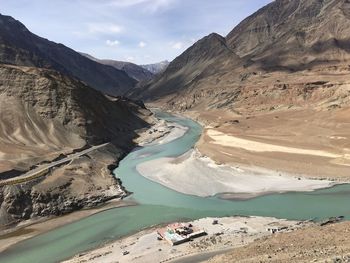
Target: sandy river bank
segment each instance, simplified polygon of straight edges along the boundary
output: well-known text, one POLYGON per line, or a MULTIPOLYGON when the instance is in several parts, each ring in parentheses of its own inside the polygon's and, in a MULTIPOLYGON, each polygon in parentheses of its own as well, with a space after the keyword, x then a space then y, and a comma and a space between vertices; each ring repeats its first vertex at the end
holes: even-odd
MULTIPOLYGON (((233 199, 250 198, 259 195, 276 192, 299 191, 304 192, 329 187, 335 184, 333 181, 308 179, 298 175, 249 165, 221 165, 216 163, 211 159, 202 155, 198 150, 193 150, 177 158, 163 158, 140 164, 137 169, 143 176, 183 193, 201 196, 209 196, 221 194, 223 198, 233 199)), ((186 244, 174 247, 169 246, 167 242, 157 240, 157 226, 113 242, 100 248, 80 254, 67 261, 71 263, 94 262, 186 262, 186 258, 190 260, 197 259, 205 260, 217 254, 223 253, 230 249, 246 245, 260 238, 266 237, 272 234, 266 230, 270 226, 287 224, 288 232, 309 224, 264 217, 230 217, 219 219, 220 225, 212 225, 213 218, 205 218, 197 220, 190 223, 206 230, 209 235, 186 244)), ((171 136, 169 131, 158 137, 157 142, 163 143, 167 135, 170 141, 183 135, 171 136)), ((148 143, 158 143, 151 139, 148 143)))
POLYGON ((217 164, 209 158, 201 155, 198 150, 192 150, 177 158, 163 158, 143 163, 137 166, 138 172, 147 178, 179 192, 187 194, 205 197, 209 196, 222 195, 223 198, 234 199, 243 199, 271 193, 277 193, 293 191, 305 192, 333 186, 335 182, 324 180, 315 180, 304 178, 298 175, 292 175, 280 172, 252 166, 251 167, 239 165, 235 167, 217 164))
POLYGON ((95 262, 97 263, 124 262, 146 263, 150 262, 170 262, 192 257, 197 257, 200 255, 208 255, 208 258, 216 254, 223 253, 229 249, 246 245, 257 239, 271 235, 267 228, 275 226, 286 227, 285 231, 291 231, 310 224, 294 221, 288 221, 279 219, 263 217, 227 217, 225 218, 219 218, 217 226, 212 224, 214 218, 205 218, 189 222, 193 225, 206 231, 208 235, 193 240, 193 241, 176 246, 170 246, 165 240, 159 241, 157 238, 157 227, 150 228, 136 234, 113 242, 98 249, 81 254, 65 262, 70 263, 95 262), (123 256, 124 251, 129 253, 123 256))

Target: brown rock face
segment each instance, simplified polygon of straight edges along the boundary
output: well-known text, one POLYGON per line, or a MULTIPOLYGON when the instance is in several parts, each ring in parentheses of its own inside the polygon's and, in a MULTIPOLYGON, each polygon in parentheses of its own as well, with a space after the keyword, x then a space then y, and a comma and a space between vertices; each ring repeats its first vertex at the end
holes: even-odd
POLYGON ((46 158, 45 153, 63 152, 82 147, 86 144, 97 144, 105 142, 111 142, 117 146, 126 148, 132 146, 132 140, 136 135, 135 130, 148 125, 142 118, 149 114, 149 112, 130 101, 120 98, 110 99, 79 81, 65 76, 54 71, 42 69, 0 65, 0 140, 2 160, 7 160, 18 159, 19 154, 23 160, 32 158, 36 159, 40 157, 46 158))
POLYGON ((226 109, 238 112, 267 110, 294 107, 320 107, 327 110, 333 102, 335 108, 347 105, 349 64, 350 58, 350 33, 349 29, 350 19, 349 13, 350 3, 346 0, 277 0, 266 6, 243 21, 224 38, 216 34, 211 34, 196 43, 172 62, 163 74, 143 87, 132 91, 131 96, 155 101, 159 100, 169 108, 184 110, 193 109, 226 109))
POLYGON ((146 109, 126 99, 106 96, 81 82, 51 70, 27 67, 0 65, 0 179, 17 176, 38 163, 49 162, 59 156, 63 156, 77 149, 111 141, 109 145, 80 157, 67 164, 48 171, 42 177, 23 183, 0 187, 0 226, 14 223, 24 220, 43 216, 60 215, 79 209, 98 205, 108 200, 126 195, 119 182, 112 176, 108 167, 117 163, 134 145, 133 140, 136 136, 136 130, 148 126, 147 119, 150 114, 146 109), (13 172, 3 174, 4 170, 13 172))
POLYGON ((75 160, 69 164, 55 169, 48 172, 46 176, 24 183, 0 187, 0 230, 5 226, 10 226, 24 220, 33 219, 50 216, 59 216, 65 214, 84 208, 91 208, 100 205, 109 200, 123 197, 128 194, 120 187, 120 182, 111 175, 108 165, 113 165, 117 162, 124 156, 125 152, 111 145, 109 145, 80 158, 75 160))
POLYGON ((61 44, 58 44, 35 35, 28 30, 23 24, 9 16, 4 16, 0 14, 0 62, 6 64, 10 64, 22 66, 30 66, 53 69, 68 75, 78 78, 86 83, 90 86, 107 94, 114 95, 121 95, 136 85, 137 81, 130 77, 124 72, 113 67, 101 64, 91 60, 83 56, 71 49, 61 44))
POLYGON ((220 70, 224 70, 225 67, 234 67, 240 62, 240 58, 227 46, 225 38, 215 33, 204 38, 191 47, 180 56, 170 63, 165 72, 159 76, 152 82, 142 88, 135 90, 131 96, 152 99, 159 98, 168 95, 184 91, 188 88, 193 88, 199 81, 207 76, 213 76, 220 70))
POLYGON ((67 163, 46 169, 38 177, 14 182, 0 187, 0 226, 17 223, 23 220, 44 216, 61 215, 81 208, 92 207, 112 199, 121 197, 126 194, 118 182, 111 174, 110 168, 116 165, 121 158, 135 146, 133 140, 137 136, 136 130, 149 126, 147 120, 151 114, 141 103, 131 101, 122 97, 110 96, 123 93, 135 84, 135 80, 127 76, 125 72, 93 61, 62 45, 54 43, 30 33, 22 24, 12 18, 0 15, 0 180, 8 178, 16 177, 38 165, 60 159, 73 152, 99 144, 110 143, 71 160, 67 163))
POLYGON ((350 37, 349 39, 350 30, 348 26, 350 21, 349 10, 349 2, 345 0, 298 0, 294 1, 284 0, 278 0, 263 8, 242 22, 228 34, 227 39, 228 44, 236 54, 242 57, 246 56, 259 63, 262 68, 271 69, 276 69, 298 70, 321 64, 345 62, 350 59, 349 49, 350 37))

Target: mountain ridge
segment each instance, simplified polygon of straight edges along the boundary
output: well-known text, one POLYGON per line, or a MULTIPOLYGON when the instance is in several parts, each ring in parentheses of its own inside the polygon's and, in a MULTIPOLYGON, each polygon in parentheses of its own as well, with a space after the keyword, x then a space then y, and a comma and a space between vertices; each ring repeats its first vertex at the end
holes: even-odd
POLYGON ((95 144, 110 143, 104 147, 74 159, 70 162, 47 170, 40 177, 17 183, 0 186, 0 226, 12 226, 24 220, 35 220, 41 217, 56 216, 66 214, 79 209, 93 207, 112 199, 118 199, 126 195, 119 182, 111 173, 109 168, 114 166, 127 153, 135 146, 134 140, 137 136, 137 130, 148 127, 151 121, 151 113, 136 103, 124 98, 107 96, 85 84, 81 81, 50 69, 0 64, 0 179, 13 178, 14 182, 16 177, 30 170, 37 165, 48 163, 79 150, 91 148, 95 144))
POLYGON ((58 44, 36 35, 32 33, 19 21, 9 16, 0 15, 0 24, 2 25, 0 29, 0 63, 24 66, 30 66, 46 68, 55 70, 79 79, 85 82, 92 87, 105 93, 112 95, 121 95, 136 85, 136 80, 128 76, 125 72, 106 65, 102 65, 83 56, 62 44, 58 44))
POLYGON ((121 61, 109 59, 98 59, 88 54, 80 52, 80 54, 81 54, 86 57, 101 64, 111 66, 119 70, 121 70, 125 72, 132 78, 138 81, 139 82, 147 81, 151 80, 154 76, 154 74, 141 66, 138 65, 130 62, 121 61))
MULTIPOLYGON (((317 94, 320 90, 325 89, 329 86, 333 88, 338 87, 344 97, 346 88, 340 88, 336 75, 347 85, 345 76, 348 72, 348 63, 350 59, 350 39, 346 39, 350 33, 350 29, 346 25, 350 23, 350 2, 346 0, 278 0, 267 5, 239 23, 226 37, 213 33, 201 39, 172 61, 164 73, 142 87, 133 90, 129 93, 131 97, 157 102, 167 108, 175 110, 204 109, 226 109, 230 111, 259 111, 265 108, 284 109, 290 106, 287 101, 300 101, 294 107, 305 107, 312 96, 327 99, 317 94), (268 91, 274 91, 276 96, 267 96, 268 91), (279 86, 287 88, 281 92, 277 91, 279 86), (316 87, 310 91, 310 85, 316 87), (314 93, 310 97, 309 92, 314 93), (329 74, 332 70, 333 75, 329 74)), ((347 102, 334 96, 328 99, 337 101, 342 105, 347 102)), ((322 101, 313 101, 315 106, 327 109, 328 106, 318 106, 322 101)))

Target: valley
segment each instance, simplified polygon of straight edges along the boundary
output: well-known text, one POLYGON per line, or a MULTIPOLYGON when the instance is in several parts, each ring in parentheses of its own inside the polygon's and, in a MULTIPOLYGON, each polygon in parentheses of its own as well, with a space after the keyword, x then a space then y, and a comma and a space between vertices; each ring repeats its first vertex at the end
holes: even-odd
POLYGON ((161 117, 170 122, 176 122, 181 125, 187 125, 188 131, 182 136, 167 143, 150 145, 129 154, 115 171, 116 176, 122 180, 124 187, 134 193, 127 199, 138 203, 136 207, 112 209, 89 217, 22 242, 3 252, 2 261, 7 262, 24 262, 28 260, 52 262, 59 261, 68 255, 72 256, 80 251, 91 249, 104 240, 109 240, 128 235, 145 227, 174 221, 182 218, 193 219, 216 216, 221 217, 232 211, 232 215, 245 215, 274 216, 280 218, 307 220, 316 217, 319 221, 335 215, 345 215, 348 219, 347 201, 348 185, 341 185, 328 189, 307 193, 303 192, 299 193, 271 194, 258 198, 230 201, 212 197, 204 198, 179 193, 154 182, 147 180, 134 170, 135 166, 152 158, 158 158, 163 155, 169 156, 180 155, 190 150, 200 136, 201 128, 198 124, 187 119, 179 117, 174 117, 168 114, 159 113, 161 117), (75 231, 80 233, 75 235, 75 239, 64 233, 75 231), (43 240, 57 240, 49 242, 43 246, 43 240), (58 252, 62 249, 66 251, 65 256, 58 252), (105 222, 97 227, 96 222, 105 222), (91 243, 91 237, 97 243, 91 243), (332 206, 335 201, 338 206, 332 206), (302 199, 303 206, 299 205, 302 199), (42 244, 39 248, 36 244, 42 244))
POLYGON ((50 11, 54 14, 63 7, 68 19, 46 17, 47 24, 32 17, 30 11, 18 13, 31 24, 28 28, 13 17, 0 14, 0 259, 1 263, 42 262, 179 262, 348 262, 350 253, 348 238, 350 214, 349 198, 350 194, 350 58, 349 39, 350 5, 348 0, 273 0, 258 4, 253 0, 243 6, 224 0, 220 4, 206 1, 194 8, 194 1, 149 1, 92 3, 63 3, 50 11), (257 11, 223 30, 223 21, 239 17, 238 10, 246 12, 253 6, 257 11), (33 32, 63 37, 65 43, 80 49, 80 53, 60 42, 51 41, 33 32), (55 18, 62 24, 47 32, 55 18), (209 28, 219 28, 211 34, 209 28))

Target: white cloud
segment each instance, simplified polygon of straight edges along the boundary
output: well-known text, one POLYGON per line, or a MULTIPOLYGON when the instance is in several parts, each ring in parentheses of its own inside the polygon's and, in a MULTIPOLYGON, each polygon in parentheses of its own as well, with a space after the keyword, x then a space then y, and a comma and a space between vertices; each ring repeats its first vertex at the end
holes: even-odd
POLYGON ((146 47, 148 45, 144 42, 142 40, 139 44, 139 47, 142 48, 146 47))
POLYGON ((178 0, 114 0, 109 3, 112 5, 118 7, 132 7, 138 5, 142 5, 144 6, 144 10, 150 12, 154 13, 155 12, 162 8, 164 8, 169 6, 174 2, 178 0))
POLYGON ((136 59, 132 56, 128 56, 130 57, 126 57, 125 60, 125 61, 130 62, 136 61, 134 60, 136 59))
POLYGON ((182 42, 174 42, 176 43, 171 43, 171 47, 178 50, 182 49, 184 47, 184 43, 182 42))
POLYGON ((90 23, 92 24, 88 24, 88 29, 89 33, 94 34, 114 34, 119 33, 123 31, 123 27, 120 27, 122 26, 116 24, 102 23, 90 23))
POLYGON ((111 41, 113 40, 108 40, 107 39, 106 44, 111 47, 117 46, 121 43, 117 40, 115 40, 111 41))

